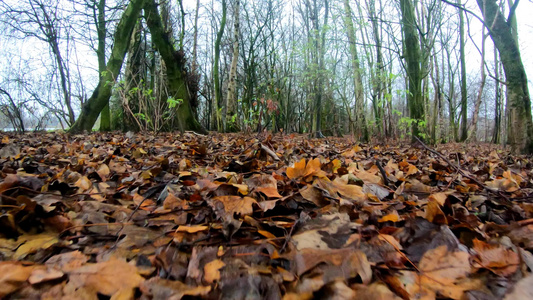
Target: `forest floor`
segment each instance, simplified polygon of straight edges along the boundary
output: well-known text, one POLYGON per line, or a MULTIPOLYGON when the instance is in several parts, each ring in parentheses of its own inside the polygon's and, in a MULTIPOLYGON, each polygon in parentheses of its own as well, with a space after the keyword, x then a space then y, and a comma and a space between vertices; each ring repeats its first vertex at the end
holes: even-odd
POLYGON ((0 136, 0 299, 179 299, 183 298, 234 299, 436 299, 531 299, 533 292, 533 175, 531 158, 511 155, 505 149, 489 144, 449 144, 432 147, 421 144, 360 144, 352 140, 339 138, 309 139, 302 135, 184 134, 109 134, 73 135, 54 133, 33 133, 24 135, 4 134, 0 136))

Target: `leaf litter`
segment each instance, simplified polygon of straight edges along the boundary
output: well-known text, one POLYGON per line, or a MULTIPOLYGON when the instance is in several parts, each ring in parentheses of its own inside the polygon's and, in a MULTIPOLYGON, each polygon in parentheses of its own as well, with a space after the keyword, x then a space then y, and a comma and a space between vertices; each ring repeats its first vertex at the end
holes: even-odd
POLYGON ((41 133, 2 136, 0 152, 0 299, 36 298, 51 299, 180 299, 184 298, 273 299, 516 299, 532 296, 533 242, 533 177, 530 157, 510 155, 505 149, 491 145, 446 144, 433 148, 421 143, 414 145, 360 144, 348 138, 311 139, 302 135, 272 135, 265 132, 255 136, 240 134, 140 134, 96 133, 88 135, 41 133))

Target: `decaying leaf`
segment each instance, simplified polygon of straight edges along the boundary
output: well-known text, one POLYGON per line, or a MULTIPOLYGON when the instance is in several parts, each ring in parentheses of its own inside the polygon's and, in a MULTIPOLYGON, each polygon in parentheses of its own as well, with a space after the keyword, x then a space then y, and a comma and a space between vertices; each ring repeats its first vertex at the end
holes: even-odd
POLYGON ((147 299, 216 298, 239 299, 265 298, 306 299, 320 298, 339 299, 467 299, 530 298, 531 276, 526 275, 533 265, 533 206, 528 200, 533 194, 530 158, 512 155, 504 148, 488 145, 440 144, 436 146, 401 144, 355 145, 352 138, 313 139, 303 135, 262 133, 252 136, 240 133, 199 135, 190 132, 178 133, 136 134, 131 132, 126 135, 119 133, 96 133, 80 135, 52 133, 3 134, 1 148, 6 157, 0 159, 0 298, 13 299, 147 299))

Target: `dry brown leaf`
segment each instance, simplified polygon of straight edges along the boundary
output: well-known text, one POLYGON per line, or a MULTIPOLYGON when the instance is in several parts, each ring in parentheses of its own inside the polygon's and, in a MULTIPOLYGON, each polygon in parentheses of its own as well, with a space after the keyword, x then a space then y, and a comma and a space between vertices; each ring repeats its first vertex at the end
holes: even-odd
POLYGON ((69 284, 77 289, 82 287, 92 289, 104 295, 112 296, 118 293, 121 294, 125 292, 125 290, 132 290, 140 285, 144 279, 140 276, 136 267, 121 260, 116 259, 112 259, 108 261, 94 264, 87 264, 73 270, 69 271, 69 284))
POLYGON ((51 268, 35 268, 32 272, 27 281, 31 284, 36 284, 52 280, 55 280, 60 278, 64 276, 63 272, 59 270, 51 268))
POLYGON ((141 284, 141 290, 145 294, 154 297, 151 299, 179 300, 185 296, 197 297, 199 298, 208 294, 211 290, 211 286, 189 286, 179 281, 173 281, 156 277, 146 281, 141 284))
POLYGON ((444 213, 441 209, 437 201, 433 199, 429 199, 425 212, 425 218, 429 221, 436 224, 447 224, 447 219, 444 213))
POLYGON ((226 213, 232 216, 234 214, 238 214, 242 216, 252 214, 253 210, 252 204, 257 203, 256 200, 250 197, 230 196, 219 196, 212 199, 215 203, 218 201, 224 205, 224 209, 226 213))
POLYGON ((34 270, 35 266, 26 266, 19 262, 5 261, 7 262, 0 262, 0 297, 4 297, 15 291, 21 287, 26 281, 34 270))
POLYGON ((89 259, 88 257, 79 251, 75 250, 77 251, 73 251, 56 255, 50 258, 46 261, 46 265, 52 267, 59 269, 65 272, 69 272, 78 268, 85 264, 89 259))
POLYGON ((470 256, 468 253, 461 251, 449 251, 445 245, 430 250, 426 252, 419 263, 420 277, 420 284, 424 286, 428 289, 447 297, 454 299, 460 299, 469 284, 463 284, 460 280, 466 277, 471 273, 470 256))
POLYGON ((488 269, 498 275, 503 276, 508 276, 515 273, 518 269, 520 263, 520 259, 517 253, 509 249, 505 249, 504 245, 496 244, 489 244, 474 238, 473 243, 473 249, 477 252, 476 261, 479 265, 479 267, 488 269))

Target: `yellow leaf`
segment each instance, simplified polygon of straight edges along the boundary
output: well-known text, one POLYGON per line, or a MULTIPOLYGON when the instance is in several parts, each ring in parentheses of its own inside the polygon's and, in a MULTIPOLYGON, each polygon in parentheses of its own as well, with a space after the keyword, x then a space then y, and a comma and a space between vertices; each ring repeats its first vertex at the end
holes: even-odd
POLYGON ((199 225, 194 225, 190 226, 180 225, 176 231, 176 232, 180 232, 195 233, 208 230, 209 228, 209 226, 199 225))
POLYGON ((110 173, 110 171, 109 167, 105 164, 101 164, 98 169, 97 172, 99 176, 103 179, 104 179, 108 177, 110 173))
POLYGON ((219 259, 214 260, 208 263, 204 266, 204 280, 208 283, 210 284, 220 279, 220 269, 225 266, 225 263, 219 259))
POLYGON ((25 235, 18 238, 20 239, 24 239, 25 243, 20 246, 16 251, 14 255, 14 259, 18 260, 23 258, 30 254, 34 253, 40 249, 46 249, 53 245, 57 243, 58 241, 57 235, 55 234, 42 233, 37 235, 25 235))
POLYGON ((409 164, 408 167, 407 171, 406 176, 409 176, 415 174, 419 171, 416 166, 415 166, 411 164, 409 164))
POLYGON ((305 172, 303 176, 304 177, 305 177, 317 174, 321 169, 321 164, 319 158, 315 158, 315 159, 309 161, 306 166, 305 172))
POLYGON ((92 182, 85 176, 83 176, 79 178, 74 185, 80 188, 81 192, 83 192, 89 190, 92 186, 92 182))
POLYGON ((447 198, 447 195, 445 193, 441 192, 437 193, 435 193, 430 195, 429 198, 430 199, 437 201, 437 202, 440 206, 444 206, 445 202, 447 198))
POLYGON ((271 233, 267 231, 262 230, 258 230, 258 233, 267 238, 273 239, 277 237, 271 233))

